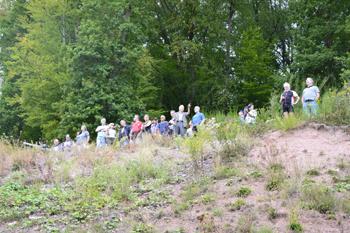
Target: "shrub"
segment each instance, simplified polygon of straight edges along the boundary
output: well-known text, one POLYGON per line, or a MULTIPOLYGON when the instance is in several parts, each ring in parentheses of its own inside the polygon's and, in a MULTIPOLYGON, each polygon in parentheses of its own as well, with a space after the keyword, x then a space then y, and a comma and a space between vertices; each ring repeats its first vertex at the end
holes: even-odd
POLYGON ((315 183, 315 181, 311 179, 305 178, 302 182, 303 186, 304 185, 315 183))
POLYGON ((307 207, 311 209, 317 210, 319 212, 325 214, 323 213, 331 212, 335 210, 337 205, 340 204, 341 200, 335 196, 333 192, 321 185, 315 184, 311 185, 305 186, 302 189, 302 199, 306 204, 307 207))
POLYGON ((290 224, 286 227, 289 229, 295 232, 300 232, 304 231, 304 229, 301 224, 297 221, 298 214, 297 214, 296 210, 293 210, 289 217, 290 224))
POLYGON ((320 173, 317 169, 313 168, 315 169, 308 170, 307 173, 309 175, 313 175, 317 176, 321 174, 320 173))
POLYGON ((339 91, 329 91, 323 94, 321 101, 318 102, 317 117, 318 121, 326 124, 335 125, 346 125, 350 124, 350 118, 348 117, 350 114, 350 106, 349 102, 350 100, 349 96, 350 88, 346 82, 343 89, 339 91))
POLYGON ((231 211, 240 210, 241 207, 246 204, 246 201, 239 199, 237 200, 233 203, 231 205, 230 209, 231 211))
POLYGON ((293 115, 289 115, 289 116, 285 118, 285 117, 282 118, 278 116, 276 116, 276 120, 274 121, 273 126, 283 131, 289 131, 293 129, 298 128, 302 123, 302 119, 298 117, 293 115))
POLYGON ((248 188, 242 187, 237 191, 236 195, 239 197, 246 197, 251 193, 254 191, 248 188))
POLYGON ((270 169, 276 171, 277 171, 281 170, 285 168, 284 166, 278 163, 274 163, 270 165, 269 168, 270 169))
POLYGON ((235 175, 235 171, 230 167, 226 166, 222 167, 220 167, 216 169, 215 178, 216 179, 225 179, 230 177, 234 175, 235 175))
POLYGON ((279 179, 275 179, 273 180, 272 180, 265 185, 267 186, 265 186, 267 190, 272 191, 276 190, 280 190, 281 182, 279 179))
POLYGON ((207 205, 208 204, 211 202, 215 201, 216 197, 211 195, 210 194, 209 192, 208 194, 204 195, 200 198, 200 201, 207 205))
POLYGON ((333 175, 337 175, 339 173, 337 171, 329 169, 326 173, 327 174, 333 175))

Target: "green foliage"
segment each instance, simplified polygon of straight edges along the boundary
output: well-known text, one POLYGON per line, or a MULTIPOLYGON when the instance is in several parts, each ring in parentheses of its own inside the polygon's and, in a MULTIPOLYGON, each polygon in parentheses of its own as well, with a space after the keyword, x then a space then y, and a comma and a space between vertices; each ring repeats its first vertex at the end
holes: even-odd
POLYGON ((215 179, 224 179, 234 176, 236 174, 235 170, 230 167, 226 166, 222 166, 224 167, 219 167, 215 169, 215 179))
POLYGON ((216 197, 211 195, 212 194, 208 193, 207 194, 202 196, 200 199, 201 202, 207 205, 208 204, 216 200, 216 197))
POLYGON ((327 219, 331 219, 335 218, 335 215, 331 214, 327 216, 327 219))
POLYGON ((237 191, 236 195, 239 197, 246 197, 251 193, 254 191, 249 188, 243 187, 242 187, 237 191))
POLYGON ((315 183, 315 181, 311 179, 305 178, 302 182, 303 185, 306 185, 315 183))
POLYGON ((315 167, 314 169, 308 170, 307 173, 309 175, 317 176, 321 174, 320 173, 315 167))
POLYGON ((230 209, 232 211, 240 210, 241 207, 246 204, 246 201, 239 199, 237 200, 233 203, 231 204, 230 209))
POLYGON ((350 91, 350 85, 347 83, 345 83, 343 88, 339 91, 335 90, 330 90, 324 93, 322 97, 322 101, 318 102, 317 117, 318 117, 317 121, 323 123, 331 125, 348 125, 350 122, 349 116, 350 112, 350 107, 349 103, 350 99, 349 95, 350 91))
POLYGON ((304 231, 304 227, 297 221, 298 213, 297 214, 296 210, 293 210, 289 217, 289 221, 290 221, 289 225, 287 227, 288 229, 293 231, 296 232, 302 232, 304 231))
POLYGON ((293 115, 289 115, 291 116, 280 118, 282 117, 276 116, 276 119, 273 124, 274 126, 275 127, 283 131, 290 131, 290 130, 298 128, 302 123, 302 119, 301 119, 298 117, 293 115))
POLYGON ((270 181, 266 184, 265 188, 267 188, 265 189, 269 191, 280 190, 281 186, 281 180, 278 179, 274 179, 270 181))

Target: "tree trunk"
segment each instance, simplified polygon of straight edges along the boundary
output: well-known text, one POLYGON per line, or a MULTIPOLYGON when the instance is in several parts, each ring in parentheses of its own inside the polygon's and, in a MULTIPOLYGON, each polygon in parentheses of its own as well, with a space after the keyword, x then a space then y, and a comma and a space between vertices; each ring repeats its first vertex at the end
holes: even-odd
POLYGON ((231 38, 232 24, 232 20, 235 9, 235 0, 233 0, 232 2, 231 0, 230 7, 228 23, 228 32, 226 44, 226 81, 225 79, 226 87, 227 87, 228 82, 230 74, 231 64, 230 66, 231 61, 230 58, 231 38))

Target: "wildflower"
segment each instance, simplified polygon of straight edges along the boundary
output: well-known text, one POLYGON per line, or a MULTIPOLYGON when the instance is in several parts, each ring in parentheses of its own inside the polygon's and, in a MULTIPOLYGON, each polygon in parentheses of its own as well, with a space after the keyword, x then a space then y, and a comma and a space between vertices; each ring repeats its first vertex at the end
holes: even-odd
POLYGON ((312 105, 313 104, 309 104, 310 108, 312 105))

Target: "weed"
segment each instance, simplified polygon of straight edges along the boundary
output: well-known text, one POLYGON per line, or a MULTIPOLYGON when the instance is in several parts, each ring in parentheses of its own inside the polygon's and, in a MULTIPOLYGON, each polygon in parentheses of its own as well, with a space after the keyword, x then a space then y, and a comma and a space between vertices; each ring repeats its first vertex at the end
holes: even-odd
POLYGON ((299 117, 292 115, 288 116, 290 117, 282 118, 276 115, 276 120, 274 121, 273 126, 283 131, 289 131, 293 129, 298 128, 302 123, 302 119, 299 118, 299 117))
POLYGON ((248 173, 247 172, 247 176, 252 176, 256 178, 264 176, 263 175, 263 173, 257 171, 253 171, 248 173))
POLYGON ((300 232, 304 231, 304 229, 301 224, 297 221, 298 213, 297 214, 296 210, 293 210, 289 216, 289 218, 288 216, 290 222, 288 226, 287 227, 288 229, 293 231, 296 232, 300 232))
POLYGON ((347 167, 345 163, 344 164, 344 160, 345 159, 341 158, 339 163, 337 163, 337 167, 342 170, 343 170, 347 167))
POLYGON ((221 179, 225 179, 235 175, 235 171, 230 167, 226 166, 222 167, 220 167, 216 169, 215 173, 215 177, 214 178, 219 180, 221 179))
POLYGON ((210 194, 210 193, 207 194, 202 196, 200 199, 201 202, 207 205, 208 204, 214 201, 215 201, 216 197, 211 195, 210 194))
POLYGON ((258 203, 259 202, 261 202, 265 201, 265 198, 259 198, 261 197, 257 198, 258 203))
POLYGON ((218 217, 221 218, 223 217, 224 210, 220 209, 215 209, 217 210, 213 210, 213 214, 218 217))
POLYGON ((239 199, 237 200, 233 203, 231 205, 230 210, 233 211, 240 210, 242 206, 246 204, 246 201, 239 199))
POLYGON ((320 151, 319 156, 321 156, 325 155, 324 151, 320 151))
POLYGON ((199 227, 200 232, 215 232, 217 228, 214 223, 214 217, 209 215, 208 213, 205 213, 197 217, 198 220, 200 220, 199 227))
POLYGON ((335 218, 335 215, 331 214, 330 213, 327 217, 327 219, 331 219, 335 218))
POLYGON ((277 171, 281 170, 285 168, 284 166, 278 163, 274 163, 270 165, 269 168, 271 170, 277 171))
POLYGON ((240 181, 242 181, 242 178, 238 177, 234 179, 230 179, 227 183, 226 181, 225 186, 231 186, 240 181))
POLYGON ((307 185, 310 184, 315 183, 315 181, 311 179, 305 178, 302 182, 303 185, 307 185))
POLYGON ((321 174, 320 173, 317 169, 313 168, 315 169, 308 170, 307 173, 309 175, 317 176, 321 174))
POLYGON ((323 214, 329 212, 331 212, 335 210, 340 201, 329 189, 324 187, 324 186, 316 184, 305 186, 304 186, 302 190, 302 200, 306 202, 306 206, 311 209, 314 209, 323 214))
POLYGON ((149 233, 153 232, 152 224, 149 224, 147 225, 141 222, 142 223, 138 223, 140 224, 136 226, 133 226, 131 231, 129 232, 134 233, 149 233))
POLYGON ((239 217, 237 225, 236 230, 235 232, 244 233, 248 232, 252 232, 252 228, 254 227, 253 223, 256 218, 256 217, 253 213, 247 214, 249 215, 239 217))
POLYGON ((276 218, 276 212, 274 208, 269 208, 268 215, 268 219, 271 220, 276 218))
POLYGON ((278 179, 274 179, 276 180, 272 180, 267 183, 265 187, 268 191, 280 190, 281 185, 281 181, 278 179))
POLYGON ((345 178, 333 177, 332 178, 333 182, 337 183, 341 183, 339 182, 344 183, 350 183, 350 176, 346 176, 345 178))
POLYGON ((251 193, 254 191, 250 189, 245 187, 241 187, 237 192, 236 195, 239 197, 246 197, 251 193))
POLYGON ((189 203, 185 202, 187 203, 176 204, 174 205, 173 210, 175 214, 180 214, 185 211, 189 209, 191 208, 189 207, 191 207, 189 203))
POLYGON ((339 173, 337 171, 329 169, 326 173, 327 174, 333 175, 337 175, 339 173))

